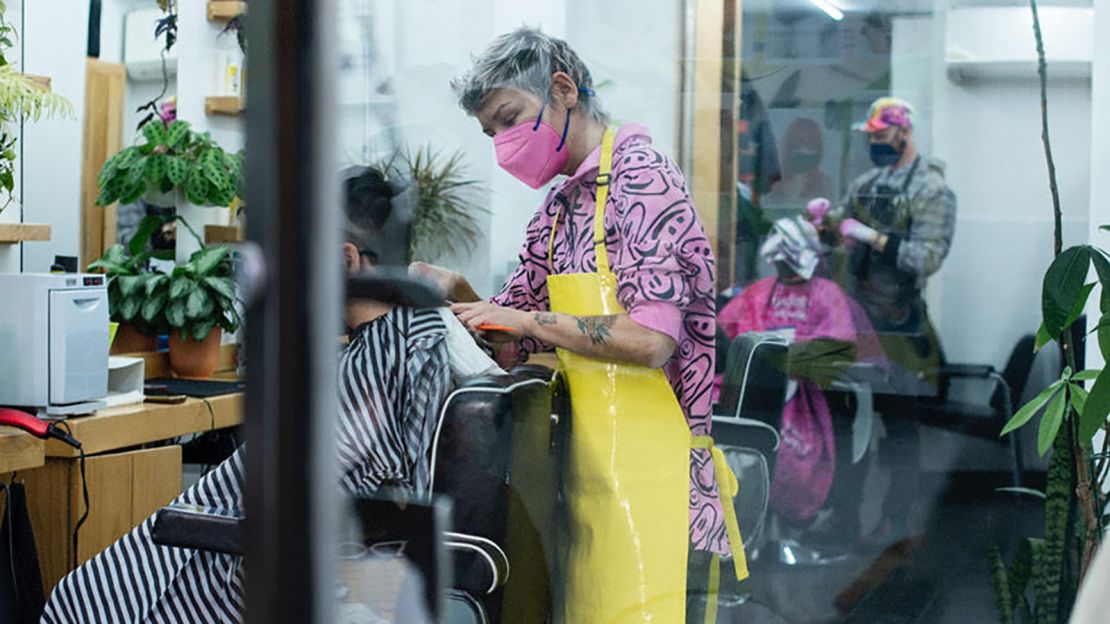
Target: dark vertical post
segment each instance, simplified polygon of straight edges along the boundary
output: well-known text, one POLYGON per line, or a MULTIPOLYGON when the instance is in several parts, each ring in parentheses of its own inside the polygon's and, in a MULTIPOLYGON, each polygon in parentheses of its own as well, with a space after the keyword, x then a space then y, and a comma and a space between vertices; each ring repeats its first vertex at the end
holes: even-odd
POLYGON ((333 468, 334 369, 340 311, 339 212, 332 144, 335 115, 331 113, 334 65, 327 54, 333 3, 316 0, 272 0, 250 3, 248 26, 247 195, 249 238, 265 266, 264 284, 248 307, 246 343, 247 391, 247 436, 245 496, 246 620, 254 624, 330 622, 330 540, 334 535, 335 500, 333 468))

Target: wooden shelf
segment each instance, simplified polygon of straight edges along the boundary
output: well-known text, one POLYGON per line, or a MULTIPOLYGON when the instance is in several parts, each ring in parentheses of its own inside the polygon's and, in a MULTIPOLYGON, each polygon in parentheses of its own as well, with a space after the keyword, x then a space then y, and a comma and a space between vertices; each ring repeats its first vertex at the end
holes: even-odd
POLYGON ((0 244, 13 244, 28 241, 49 241, 51 237, 51 226, 48 224, 42 224, 15 223, 11 224, 0 224, 0 244))
POLYGON ((205 225, 204 240, 206 244, 229 244, 241 242, 243 239, 242 232, 238 226, 205 225))
POLYGON ((241 114, 246 109, 246 103, 245 98, 233 96, 214 96, 205 98, 205 113, 208 115, 217 115, 236 116, 241 114))
POLYGON ((30 74, 24 74, 21 74, 24 78, 39 88, 45 91, 51 91, 52 87, 52 79, 49 77, 30 74))
MULTIPOLYGON (((1035 60, 996 60, 992 61, 974 60, 948 60, 946 66, 948 78, 955 82, 986 81, 992 80, 1007 81, 1038 81, 1037 64, 1035 60)), ((1048 63, 1048 81, 1077 81, 1090 80, 1092 75, 1092 62, 1087 60, 1055 60, 1048 63)))
POLYGON ((209 21, 228 21, 246 12, 247 6, 247 2, 242 1, 222 0, 210 0, 207 5, 207 15, 209 21))

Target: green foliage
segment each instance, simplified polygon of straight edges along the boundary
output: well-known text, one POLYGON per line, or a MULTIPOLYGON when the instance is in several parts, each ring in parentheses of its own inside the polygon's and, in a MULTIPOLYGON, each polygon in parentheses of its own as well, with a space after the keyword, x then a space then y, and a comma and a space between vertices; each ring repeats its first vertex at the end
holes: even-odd
POLYGON ((170 327, 179 330, 183 338, 200 341, 206 338, 214 327, 219 327, 228 332, 234 332, 242 322, 235 305, 237 301, 235 284, 232 274, 230 251, 225 247, 203 247, 192 255, 189 261, 177 267, 169 277, 167 286, 168 298, 165 311, 166 320, 170 327))
POLYGON ((1085 244, 1064 250, 1052 263, 1044 276, 1042 292, 1042 313, 1046 330, 1049 335, 1055 337, 1059 336, 1068 323, 1069 315, 1079 300, 1091 262, 1091 248, 1085 244))
POLYGON ((1037 603, 1037 621, 1047 624, 1059 621, 1061 574, 1065 560, 1066 543, 1068 530, 1069 510, 1073 489, 1074 458, 1070 438, 1066 433, 1056 436, 1052 448, 1053 454, 1050 460, 1046 484, 1044 551, 1041 568, 1037 570, 1039 593, 1037 603))
POLYGON ((166 289, 169 277, 160 271, 149 268, 149 262, 154 252, 147 247, 151 235, 164 224, 163 220, 156 216, 147 216, 126 246, 118 244, 107 249, 103 256, 89 265, 88 271, 104 272, 108 279, 109 308, 111 319, 116 322, 133 324, 146 334, 156 334, 166 330, 162 312, 166 299, 166 289))
POLYGON ((230 206, 242 190, 242 155, 225 152, 211 137, 209 133, 196 133, 186 121, 175 121, 168 124, 153 120, 142 127, 143 143, 123 149, 107 160, 98 177, 99 193, 96 204, 106 206, 118 201, 125 203, 135 202, 150 189, 162 193, 180 189, 188 201, 197 205, 230 206))
POLYGON ((1008 566, 1005 562, 997 545, 991 544, 988 548, 988 560, 990 565, 992 585, 994 589, 1000 622, 1007 624, 1012 624, 1016 622, 1031 623, 1035 621, 1033 608, 1028 595, 1030 581, 1034 578, 1035 555, 1043 562, 1044 540, 1035 538, 1026 538, 1019 543, 1008 566))
POLYGON ((416 185, 418 196, 418 204, 412 228, 411 252, 413 260, 431 262, 472 253, 482 232, 477 216, 489 210, 475 202, 475 197, 482 189, 478 181, 467 177, 462 152, 456 152, 445 160, 439 153, 426 146, 414 152, 407 152, 392 160, 379 166, 387 175, 409 180, 416 185))
POLYGON ((1008 579, 1006 565, 997 544, 992 543, 988 548, 988 559, 991 570, 991 578, 996 600, 996 606, 1001 624, 1014 624, 1013 610, 1010 589, 1010 584, 1008 579))
MULTIPOLYGON (((1105 359, 1110 360, 1110 262, 1105 251, 1092 245, 1079 245, 1065 250, 1057 256, 1046 272, 1042 290, 1042 324, 1038 330, 1037 349, 1051 342, 1061 340, 1084 311, 1088 300, 1097 287, 1100 291, 1099 297, 1100 319, 1094 331, 1099 349, 1105 359), (1097 282, 1086 283, 1086 279, 1093 267, 1097 282)), ((1079 419, 1079 444, 1088 445, 1098 430, 1105 427, 1110 416, 1110 376, 1096 369, 1074 375, 1068 374, 1020 409, 1003 428, 1002 435, 1026 425, 1038 411, 1049 406, 1039 425, 1038 448, 1042 455, 1052 446, 1056 434, 1073 416, 1079 419), (1083 383, 1092 381, 1093 385, 1088 392, 1083 383)))
POLYGON ((73 109, 69 101, 31 81, 28 77, 18 72, 8 61, 7 53, 13 46, 18 34, 14 26, 5 20, 6 4, 0 0, 0 213, 14 201, 14 169, 17 152, 16 145, 19 126, 24 121, 36 122, 51 117, 73 118, 73 109))

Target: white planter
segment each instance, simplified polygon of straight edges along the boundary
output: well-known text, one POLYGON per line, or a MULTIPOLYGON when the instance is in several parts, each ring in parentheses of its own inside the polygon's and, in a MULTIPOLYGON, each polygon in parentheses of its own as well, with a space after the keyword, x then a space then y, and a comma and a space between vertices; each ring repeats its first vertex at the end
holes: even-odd
MULTIPOLYGON (((203 239, 206 225, 226 225, 228 221, 228 209, 224 207, 198 206, 183 200, 177 206, 177 214, 203 239)), ((180 264, 188 261, 191 255, 200 249, 200 244, 180 222, 177 227, 175 260, 180 264)))
POLYGON ((168 208, 174 208, 184 202, 182 194, 178 189, 174 189, 168 192, 163 193, 148 185, 147 190, 142 199, 148 204, 159 207, 168 208))

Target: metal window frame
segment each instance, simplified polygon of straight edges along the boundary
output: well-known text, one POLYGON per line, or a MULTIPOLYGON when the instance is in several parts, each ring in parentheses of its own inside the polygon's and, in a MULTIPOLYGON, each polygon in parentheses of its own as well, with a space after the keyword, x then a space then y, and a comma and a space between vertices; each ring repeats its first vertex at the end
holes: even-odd
POLYGON ((245 349, 247 366, 245 512, 246 622, 331 622, 332 553, 337 524, 337 497, 334 461, 334 369, 342 306, 339 195, 335 150, 336 123, 334 90, 337 63, 331 58, 336 24, 334 2, 307 0, 272 0, 251 3, 249 21, 247 146, 247 204, 252 207, 246 236, 265 270, 255 299, 248 302, 245 349))

